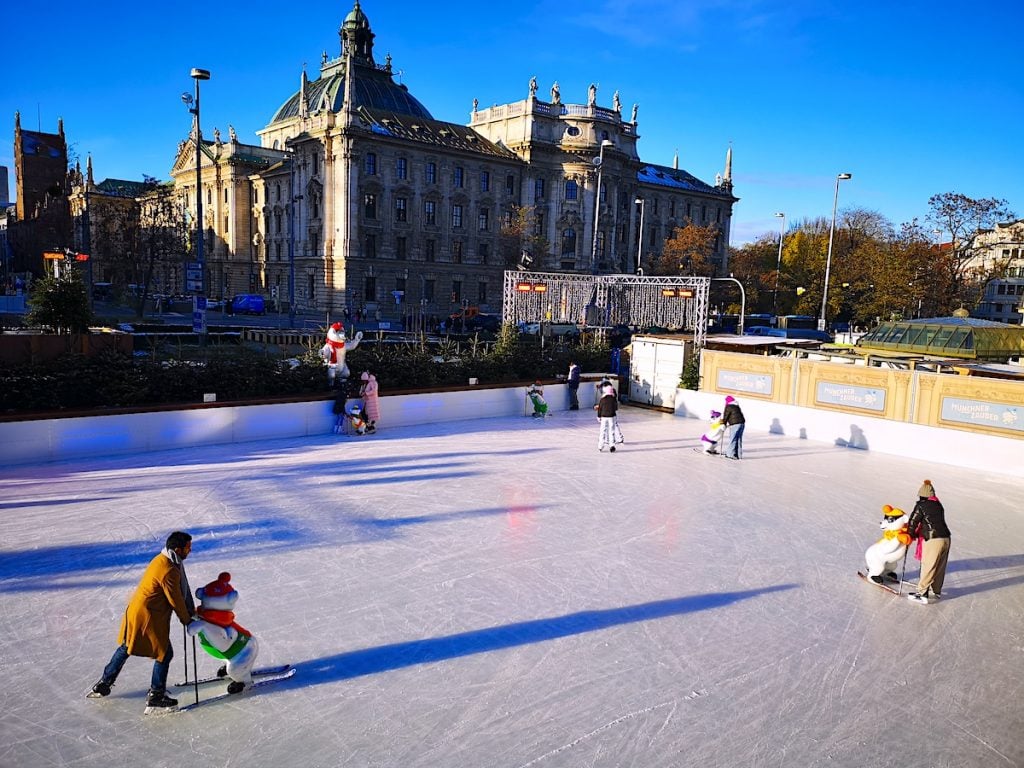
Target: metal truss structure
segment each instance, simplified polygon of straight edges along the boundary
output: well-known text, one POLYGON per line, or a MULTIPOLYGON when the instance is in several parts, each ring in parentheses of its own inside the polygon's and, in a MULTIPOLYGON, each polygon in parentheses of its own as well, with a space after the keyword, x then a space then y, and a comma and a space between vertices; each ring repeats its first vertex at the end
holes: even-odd
POLYGON ((504 277, 503 302, 503 323, 573 322, 593 328, 606 328, 620 324, 643 328, 655 326, 692 333, 697 348, 704 346, 708 319, 710 278, 690 276, 641 276, 626 274, 606 274, 596 275, 506 270, 504 277))

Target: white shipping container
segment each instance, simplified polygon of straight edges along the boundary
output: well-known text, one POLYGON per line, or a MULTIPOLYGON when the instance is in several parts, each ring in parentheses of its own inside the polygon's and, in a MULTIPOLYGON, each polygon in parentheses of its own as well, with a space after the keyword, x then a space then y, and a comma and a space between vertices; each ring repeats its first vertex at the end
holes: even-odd
POLYGON ((629 397, 630 401, 674 409, 676 392, 688 354, 693 345, 692 337, 674 336, 641 336, 633 336, 631 344, 629 397))

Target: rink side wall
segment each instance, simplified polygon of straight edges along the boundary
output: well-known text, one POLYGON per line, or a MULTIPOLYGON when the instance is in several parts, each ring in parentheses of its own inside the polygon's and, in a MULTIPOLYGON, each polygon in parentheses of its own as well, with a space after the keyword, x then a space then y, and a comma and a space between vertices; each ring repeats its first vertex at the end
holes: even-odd
MULTIPOLYGON (((262 440, 332 434, 336 418, 332 411, 333 399, 259 404, 203 404, 184 409, 0 422, 0 464, 18 465, 262 440)), ((524 385, 485 387, 480 385, 453 390, 381 396, 381 429, 491 417, 526 416, 532 413, 524 385)), ((544 383, 544 395, 551 411, 565 411, 568 407, 568 393, 565 383, 544 383)), ((580 408, 593 408, 599 374, 583 375, 579 392, 580 408)))
POLYGON ((1009 474, 1019 474, 1024 464, 1024 382, 849 364, 704 350, 701 362, 701 391, 677 390, 674 409, 677 415, 707 419, 710 409, 722 410, 726 394, 737 398, 744 412, 748 431, 793 436, 850 448, 881 452, 1009 474))
MULTIPOLYGON (((746 420, 745 437, 755 434, 775 434, 828 443, 841 447, 883 453, 1009 475, 1019 476, 1024 468, 1024 441, 1016 439, 892 421, 881 418, 773 403, 736 395, 746 420)), ((700 419, 706 422, 711 409, 722 411, 724 404, 724 394, 679 389, 677 394, 675 412, 677 416, 700 419)))

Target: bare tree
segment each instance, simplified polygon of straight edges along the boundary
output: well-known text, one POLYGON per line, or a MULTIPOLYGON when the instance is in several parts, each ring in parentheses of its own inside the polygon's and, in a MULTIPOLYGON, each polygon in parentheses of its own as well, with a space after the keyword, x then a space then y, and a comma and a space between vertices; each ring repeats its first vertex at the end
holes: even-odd
POLYGON ((983 249, 977 237, 982 232, 993 229, 996 224, 1015 218, 1006 200, 993 198, 974 199, 959 193, 950 192, 932 196, 927 203, 931 209, 926 221, 937 226, 942 235, 950 234, 949 248, 941 248, 934 263, 934 289, 949 309, 955 309, 958 304, 973 306, 979 298, 985 283, 1000 272, 998 265, 985 265, 977 258, 983 249))

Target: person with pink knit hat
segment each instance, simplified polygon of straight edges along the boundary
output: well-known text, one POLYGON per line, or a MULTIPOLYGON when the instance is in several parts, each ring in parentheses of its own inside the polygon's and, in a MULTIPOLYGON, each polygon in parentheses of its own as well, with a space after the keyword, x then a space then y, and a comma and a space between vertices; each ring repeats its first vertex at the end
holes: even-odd
POLYGON ((723 439, 724 446, 723 455, 730 459, 739 460, 742 456, 742 439, 745 428, 745 418, 741 409, 735 398, 728 395, 725 399, 725 405, 722 415, 722 422, 725 427, 725 433, 723 439))

